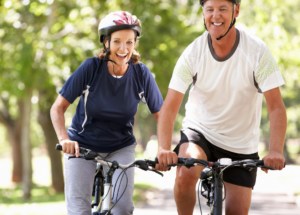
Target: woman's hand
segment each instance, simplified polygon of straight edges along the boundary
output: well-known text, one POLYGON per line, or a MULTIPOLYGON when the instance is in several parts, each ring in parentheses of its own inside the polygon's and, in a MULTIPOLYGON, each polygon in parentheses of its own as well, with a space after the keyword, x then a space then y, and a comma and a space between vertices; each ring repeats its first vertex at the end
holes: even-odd
POLYGON ((69 140, 70 139, 63 139, 65 140, 61 140, 60 143, 62 146, 63 152, 68 154, 72 154, 74 156, 79 157, 79 146, 78 142, 69 140))

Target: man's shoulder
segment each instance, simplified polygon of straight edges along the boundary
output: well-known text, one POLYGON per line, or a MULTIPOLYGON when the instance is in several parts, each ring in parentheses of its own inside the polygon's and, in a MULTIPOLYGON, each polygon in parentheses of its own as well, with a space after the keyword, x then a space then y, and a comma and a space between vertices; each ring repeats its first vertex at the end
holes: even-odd
POLYGON ((251 32, 244 29, 237 28, 240 34, 240 40, 243 44, 247 44, 251 47, 253 48, 256 47, 265 47, 266 45, 266 43, 260 38, 256 35, 252 33, 251 32))
POLYGON ((189 44, 183 53, 186 57, 189 57, 194 58, 200 54, 206 49, 204 48, 208 48, 208 33, 206 30, 202 35, 198 36, 193 42, 189 44))

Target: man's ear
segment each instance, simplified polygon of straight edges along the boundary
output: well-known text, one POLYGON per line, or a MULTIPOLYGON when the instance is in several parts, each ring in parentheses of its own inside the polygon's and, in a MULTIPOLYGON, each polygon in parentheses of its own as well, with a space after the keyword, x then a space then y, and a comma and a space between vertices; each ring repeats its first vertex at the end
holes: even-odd
POLYGON ((237 4, 235 8, 235 16, 233 17, 237 18, 239 16, 240 4, 237 4))

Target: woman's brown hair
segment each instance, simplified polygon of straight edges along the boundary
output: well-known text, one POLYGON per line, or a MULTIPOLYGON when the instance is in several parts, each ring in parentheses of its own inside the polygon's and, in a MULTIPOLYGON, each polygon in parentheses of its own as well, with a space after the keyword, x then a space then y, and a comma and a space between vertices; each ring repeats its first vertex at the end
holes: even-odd
MULTIPOLYGON (((139 53, 135 50, 134 49, 130 60, 134 62, 132 63, 135 64, 139 63, 140 57, 139 53)), ((106 54, 104 47, 102 50, 101 50, 97 53, 96 54, 97 57, 101 59, 105 59, 104 58, 106 54)))

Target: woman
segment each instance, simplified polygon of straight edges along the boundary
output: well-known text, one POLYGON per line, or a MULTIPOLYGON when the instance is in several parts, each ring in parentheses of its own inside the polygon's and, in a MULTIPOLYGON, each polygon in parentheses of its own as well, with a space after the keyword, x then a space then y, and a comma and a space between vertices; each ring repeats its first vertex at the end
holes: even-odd
MULTIPOLYGON (((98 29, 101 42, 105 47, 96 57, 85 60, 65 83, 51 109, 51 117, 55 130, 64 153, 65 195, 68 214, 91 214, 91 201, 93 181, 96 165, 96 161, 87 161, 83 159, 67 159, 72 155, 79 156, 78 146, 85 147, 97 152, 108 160, 116 160, 120 163, 128 164, 135 159, 134 154, 136 143, 132 130, 134 122, 134 116, 137 110, 138 104, 142 99, 146 103, 157 122, 163 99, 151 73, 145 65, 139 62, 139 56, 135 49, 136 42, 141 33, 140 21, 130 13, 121 11, 108 14, 101 22, 98 29), (81 96, 71 125, 67 132, 65 128, 65 121, 64 114, 68 107, 79 96, 81 96)), ((126 191, 111 212, 116 215, 132 214, 134 209, 132 200, 134 181, 134 168, 127 170, 128 182, 126 191)), ((121 172, 117 170, 113 178, 115 187, 120 187, 115 182, 121 172)), ((126 187, 126 180, 122 180, 120 192, 126 187)), ((113 198, 112 203, 117 201, 113 198)))

